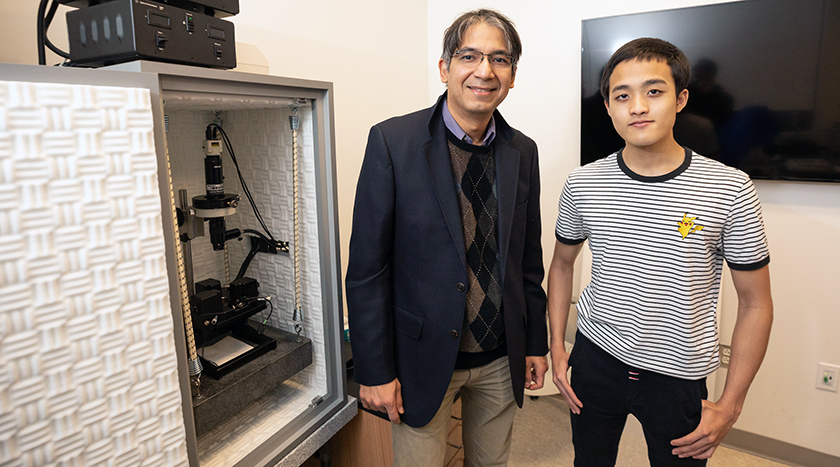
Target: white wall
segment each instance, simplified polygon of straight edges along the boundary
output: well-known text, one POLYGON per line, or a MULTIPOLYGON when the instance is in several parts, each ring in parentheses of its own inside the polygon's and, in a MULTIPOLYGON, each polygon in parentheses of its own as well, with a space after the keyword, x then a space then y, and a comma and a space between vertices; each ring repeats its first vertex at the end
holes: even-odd
MULTIPOLYGON (((742 415, 736 428, 836 456, 840 454, 840 394, 814 389, 818 361, 840 364, 840 271, 840 185, 757 181, 756 186, 762 201, 771 249, 771 270, 776 316, 767 357, 751 389, 742 415)), ((522 37, 524 50, 514 88, 500 108, 509 122, 536 140, 540 148, 542 177, 543 241, 547 265, 553 250, 553 225, 562 185, 567 173, 579 164, 579 125, 581 19, 722 2, 677 0, 628 2, 617 0, 589 2, 509 1, 429 0, 429 64, 435 63, 440 53, 440 35, 457 13, 483 6, 499 9, 514 20, 522 37)), ((734 321, 736 301, 733 288, 727 283, 722 294, 721 331, 724 342, 729 339, 734 321)), ((435 69, 429 68, 429 99, 443 91, 435 69)), ((725 375, 719 375, 716 382, 721 385, 725 375)))

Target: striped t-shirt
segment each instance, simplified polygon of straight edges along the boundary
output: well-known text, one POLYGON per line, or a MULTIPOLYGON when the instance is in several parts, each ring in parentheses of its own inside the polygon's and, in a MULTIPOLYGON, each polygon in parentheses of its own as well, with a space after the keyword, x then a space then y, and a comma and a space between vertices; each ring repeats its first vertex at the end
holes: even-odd
POLYGON ((769 253, 759 201, 752 183, 747 174, 687 150, 685 161, 679 168, 664 176, 646 177, 634 173, 625 165, 620 152, 574 170, 566 181, 559 204, 556 234, 558 241, 567 244, 578 244, 588 239, 593 258, 591 281, 581 294, 578 303, 578 329, 595 344, 628 365, 686 379, 701 379, 719 367, 716 315, 723 258, 733 270, 754 270, 769 264, 769 253))

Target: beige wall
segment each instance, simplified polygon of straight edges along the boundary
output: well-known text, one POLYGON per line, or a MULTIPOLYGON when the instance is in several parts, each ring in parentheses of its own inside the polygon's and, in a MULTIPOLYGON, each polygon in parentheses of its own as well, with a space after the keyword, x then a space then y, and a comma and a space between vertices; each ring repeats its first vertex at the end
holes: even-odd
MULTIPOLYGON (((0 27, 0 43, 5 44, 0 50, 0 62, 23 64, 38 64, 36 20, 39 0, 26 0, 24 1, 4 1, 2 5, 2 27, 0 27)), ((49 37, 56 46, 63 50, 68 50, 67 30, 64 15, 69 9, 63 5, 59 7, 49 31, 49 37)), ((62 59, 48 50, 46 64, 59 63, 62 59)))
MULTIPOLYGON (((490 1, 482 4, 464 0, 365 1, 279 2, 271 0, 241 0, 242 13, 235 18, 237 39, 257 45, 267 58, 271 74, 331 81, 335 83, 335 97, 341 256, 346 263, 354 189, 369 127, 378 121, 429 105, 444 89, 439 80, 436 65, 443 30, 459 12, 485 5, 499 9, 515 19, 525 46, 515 86, 501 108, 509 121, 537 141, 541 152, 543 225, 546 262, 553 248, 553 226, 556 205, 566 174, 578 165, 579 138, 580 22, 586 18, 720 2, 680 0, 644 0, 630 3, 617 0, 575 3, 544 1, 490 1)), ((767 358, 751 390, 737 428, 840 457, 840 395, 814 389, 817 361, 840 364, 840 239, 840 185, 758 181, 756 185, 762 200, 772 251, 771 267, 776 309, 776 319, 767 358)), ((35 17, 37 1, 6 2, 0 37, 0 62, 36 63, 35 17)), ((727 284, 722 297, 722 338, 727 341, 734 318, 734 291, 727 284)), ((50 35, 57 44, 66 47, 65 30, 61 13, 50 35)))
MULTIPOLYGON (((818 361, 840 364, 840 233, 840 184, 826 184, 757 181, 756 186, 762 201, 771 250, 771 270, 776 316, 767 357, 752 387, 737 428, 836 456, 840 456, 840 394, 814 389, 818 361)), ((509 122, 536 140, 540 148, 542 181, 543 241, 547 265, 553 248, 553 225, 562 184, 568 172, 578 165, 581 19, 721 2, 680 0, 627 2, 619 0, 602 0, 597 2, 491 1, 481 4, 467 0, 429 0, 429 63, 435 61, 439 54, 440 33, 457 13, 481 6, 494 7, 506 13, 516 22, 523 41, 524 52, 514 88, 500 108, 509 122)), ((737 303, 731 283, 724 286, 721 308, 721 336, 725 343, 730 339, 737 303)), ((430 98, 443 90, 435 71, 429 69, 430 98)), ((715 378, 718 396, 726 374, 722 373, 715 378)))
MULTIPOLYGON (((241 14, 229 19, 235 23, 237 41, 256 45, 269 62, 269 74, 334 82, 336 148, 342 268, 346 266, 354 192, 369 129, 379 121, 427 106, 428 96, 426 33, 426 5, 424 1, 396 2, 385 0, 279 2, 274 0, 240 0, 241 14)), ((4 2, 4 11, 0 33, 0 62, 37 64, 36 20, 38 0, 4 2)), ((68 51, 64 13, 68 8, 61 6, 50 30, 50 37, 59 48, 68 51)), ((57 56, 48 51, 47 64, 61 62, 57 56)))

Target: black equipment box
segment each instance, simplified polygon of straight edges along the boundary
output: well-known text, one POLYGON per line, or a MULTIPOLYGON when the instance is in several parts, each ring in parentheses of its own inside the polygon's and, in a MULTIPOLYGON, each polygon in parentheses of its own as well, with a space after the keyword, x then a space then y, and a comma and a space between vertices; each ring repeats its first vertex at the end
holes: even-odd
MULTIPOLYGON (((239 13, 239 0, 157 0, 160 3, 211 16, 222 17, 232 16, 239 13)), ((78 8, 82 8, 107 2, 111 0, 58 0, 59 3, 69 6, 78 8)))
POLYGON ((80 9, 68 11, 66 15, 70 47, 70 59, 72 63, 93 66, 103 66, 141 59, 229 69, 236 66, 234 23, 217 18, 146 0, 114 0, 80 9))

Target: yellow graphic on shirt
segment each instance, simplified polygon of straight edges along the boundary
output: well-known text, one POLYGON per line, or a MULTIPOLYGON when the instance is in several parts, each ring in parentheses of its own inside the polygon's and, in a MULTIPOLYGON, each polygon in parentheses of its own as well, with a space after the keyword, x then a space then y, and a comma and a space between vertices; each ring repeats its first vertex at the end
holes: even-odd
POLYGON ((701 231, 704 227, 699 225, 695 225, 694 221, 698 217, 688 217, 686 213, 683 218, 678 224, 679 225, 678 230, 684 240, 690 233, 701 231))

